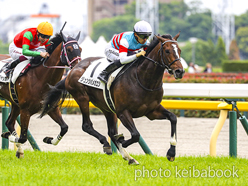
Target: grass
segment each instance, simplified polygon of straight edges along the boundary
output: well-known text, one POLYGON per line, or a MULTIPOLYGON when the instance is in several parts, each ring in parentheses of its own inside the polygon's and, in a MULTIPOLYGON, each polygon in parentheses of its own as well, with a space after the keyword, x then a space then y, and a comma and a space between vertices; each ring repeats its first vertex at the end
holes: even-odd
POLYGON ((51 152, 29 151, 25 151, 24 159, 17 159, 15 156, 15 151, 5 150, 0 150, 0 186, 17 185, 22 185, 35 186, 39 185, 46 186, 46 185, 53 186, 71 185, 75 186, 80 185, 88 185, 92 186, 107 185, 112 185, 116 186, 121 185, 137 185, 141 186, 148 185, 188 185, 192 186, 197 185, 246 185, 248 174, 248 163, 247 159, 238 158, 220 157, 214 158, 209 156, 199 157, 177 157, 174 162, 169 162, 166 157, 162 157, 146 155, 132 155, 141 164, 137 166, 130 166, 127 162, 123 160, 120 154, 114 154, 111 156, 99 153, 67 152, 51 152))

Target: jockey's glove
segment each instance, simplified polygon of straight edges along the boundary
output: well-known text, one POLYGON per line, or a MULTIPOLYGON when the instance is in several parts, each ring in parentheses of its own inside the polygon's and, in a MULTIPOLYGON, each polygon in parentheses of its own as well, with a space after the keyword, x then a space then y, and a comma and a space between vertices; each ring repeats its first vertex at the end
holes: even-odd
POLYGON ((142 51, 138 53, 137 52, 136 57, 144 56, 146 53, 146 51, 142 51))

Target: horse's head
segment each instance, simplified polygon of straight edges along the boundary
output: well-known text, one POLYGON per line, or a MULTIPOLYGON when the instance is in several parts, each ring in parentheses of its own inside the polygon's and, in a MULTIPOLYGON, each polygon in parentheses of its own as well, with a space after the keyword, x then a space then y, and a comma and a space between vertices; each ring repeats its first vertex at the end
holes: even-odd
POLYGON ((180 58, 181 50, 178 45, 177 40, 180 34, 180 31, 173 39, 170 35, 156 36, 159 41, 160 45, 160 49, 158 51, 161 58, 161 64, 167 69, 169 73, 174 75, 175 79, 181 79, 183 76, 185 72, 181 63, 180 58))
POLYGON ((78 43, 78 42, 80 35, 80 31, 78 34, 75 39, 69 36, 70 37, 66 37, 61 31, 62 40, 63 40, 62 44, 61 55, 61 61, 63 65, 66 65, 72 68, 77 64, 80 59, 81 61, 81 49, 78 43))

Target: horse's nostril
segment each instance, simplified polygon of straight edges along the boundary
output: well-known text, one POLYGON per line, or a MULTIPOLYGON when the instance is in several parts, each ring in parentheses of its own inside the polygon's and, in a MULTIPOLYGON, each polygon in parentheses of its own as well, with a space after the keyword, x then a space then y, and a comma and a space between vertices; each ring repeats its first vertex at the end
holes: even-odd
POLYGON ((179 74, 184 72, 184 69, 179 69, 175 70, 175 73, 179 74))
POLYGON ((176 69, 175 72, 175 76, 178 78, 182 78, 185 72, 185 70, 183 69, 176 69))

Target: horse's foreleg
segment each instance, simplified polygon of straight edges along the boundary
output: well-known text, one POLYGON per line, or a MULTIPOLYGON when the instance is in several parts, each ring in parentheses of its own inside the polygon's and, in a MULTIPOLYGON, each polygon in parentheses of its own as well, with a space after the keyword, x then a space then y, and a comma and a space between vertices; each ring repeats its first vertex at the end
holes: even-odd
POLYGON ((128 161, 129 165, 131 164, 134 165, 138 165, 139 163, 132 157, 129 154, 123 147, 123 144, 121 143, 125 142, 123 135, 117 135, 117 119, 116 115, 112 113, 106 112, 103 111, 104 114, 107 120, 108 128, 108 134, 113 142, 116 146, 121 154, 123 158, 123 159, 128 161))
POLYGON ((122 140, 121 142, 123 147, 125 148, 134 143, 139 141, 140 135, 136 127, 135 126, 134 122, 130 114, 126 109, 125 111, 118 115, 119 118, 124 126, 128 129, 131 134, 131 139, 126 140, 122 140))
POLYGON ((167 159, 170 161, 174 161, 176 153, 176 148, 177 140, 176 131, 177 119, 176 115, 167 110, 161 105, 157 108, 157 109, 147 115, 147 116, 150 120, 159 119, 168 119, 171 123, 171 135, 170 144, 170 148, 167 153, 167 159))
POLYGON ((21 128, 21 132, 20 137, 18 140, 18 143, 22 143, 22 144, 26 142, 27 140, 27 133, 30 119, 31 115, 29 111, 25 109, 21 109, 23 110, 20 110, 20 119, 21 125, 20 123, 21 128))
POLYGON ((43 140, 44 143, 53 144, 53 145, 57 145, 65 134, 67 133, 68 129, 68 125, 66 124, 62 118, 61 112, 60 112, 58 107, 55 107, 57 108, 51 110, 48 114, 56 123, 58 123, 61 129, 60 133, 58 134, 57 138, 54 139, 53 137, 45 137, 43 140))
POLYGON ((30 114, 29 112, 25 110, 21 110, 20 114, 21 114, 20 121, 21 119, 21 132, 20 137, 19 139, 15 129, 9 137, 9 141, 12 142, 16 143, 16 144, 18 148, 16 153, 16 157, 19 158, 23 158, 24 156, 24 152, 21 146, 21 144, 25 143, 27 140, 27 132, 30 118, 30 114))

